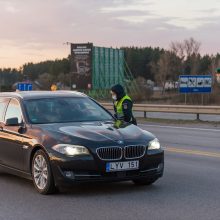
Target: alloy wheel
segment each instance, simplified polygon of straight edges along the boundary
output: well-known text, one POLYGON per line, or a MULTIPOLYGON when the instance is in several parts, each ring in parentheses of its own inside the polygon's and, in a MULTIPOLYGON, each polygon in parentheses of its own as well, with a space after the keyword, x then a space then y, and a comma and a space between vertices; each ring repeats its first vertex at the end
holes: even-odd
POLYGON ((33 169, 34 180, 37 187, 41 190, 42 190, 46 187, 48 179, 48 168, 47 163, 43 155, 37 155, 34 160, 33 169))

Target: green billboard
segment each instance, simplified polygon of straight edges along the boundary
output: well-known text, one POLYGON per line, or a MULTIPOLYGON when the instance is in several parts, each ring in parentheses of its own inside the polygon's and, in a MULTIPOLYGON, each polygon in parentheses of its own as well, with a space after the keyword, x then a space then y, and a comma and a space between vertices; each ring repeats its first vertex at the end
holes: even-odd
POLYGON ((119 83, 123 85, 125 76, 124 77, 125 72, 124 67, 124 51, 120 49, 107 48, 103 47, 93 47, 92 58, 93 56, 92 63, 93 67, 92 70, 92 88, 95 89, 108 89, 113 85, 119 83))

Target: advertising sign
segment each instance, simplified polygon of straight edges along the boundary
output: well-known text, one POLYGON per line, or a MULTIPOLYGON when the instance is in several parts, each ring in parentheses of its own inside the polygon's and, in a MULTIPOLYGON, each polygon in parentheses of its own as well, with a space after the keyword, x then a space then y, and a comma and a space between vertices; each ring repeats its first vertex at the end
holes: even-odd
POLYGON ((179 76, 179 92, 182 93, 211 93, 212 89, 212 79, 211 75, 183 75, 179 76))
POLYGON ((93 44, 91 43, 87 43, 89 44, 71 44, 71 64, 72 82, 75 86, 76 84, 76 89, 88 89, 89 86, 87 86, 92 84, 92 52, 93 44))

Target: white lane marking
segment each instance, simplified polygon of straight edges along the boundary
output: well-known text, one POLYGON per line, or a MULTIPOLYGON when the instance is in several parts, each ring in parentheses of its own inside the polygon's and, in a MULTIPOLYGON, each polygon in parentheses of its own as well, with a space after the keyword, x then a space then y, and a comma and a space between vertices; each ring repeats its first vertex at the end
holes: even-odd
POLYGON ((167 126, 153 125, 142 124, 138 124, 138 125, 147 127, 151 127, 166 128, 179 129, 192 130, 207 131, 209 131, 220 132, 220 129, 213 129, 199 128, 184 127, 171 126, 167 126))

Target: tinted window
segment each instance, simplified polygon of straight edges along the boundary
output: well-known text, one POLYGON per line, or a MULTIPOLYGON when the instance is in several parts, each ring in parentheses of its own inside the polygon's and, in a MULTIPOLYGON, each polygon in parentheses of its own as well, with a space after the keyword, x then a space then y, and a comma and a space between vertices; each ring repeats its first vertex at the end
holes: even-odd
POLYGON ((42 123, 55 123, 70 122, 89 121, 112 120, 112 116, 103 109, 93 101, 88 98, 80 98, 72 97, 74 98, 65 97, 61 98, 57 97, 58 98, 49 98, 29 100, 25 101, 25 105, 26 109, 30 122, 35 124, 42 123))
POLYGON ((0 121, 3 121, 3 115, 8 102, 8 100, 3 98, 1 98, 0 101, 0 121))
POLYGON ((19 103, 17 100, 12 99, 9 104, 7 109, 5 117, 5 121, 10 118, 16 118, 14 117, 18 118, 19 123, 23 122, 22 121, 22 115, 19 103))

